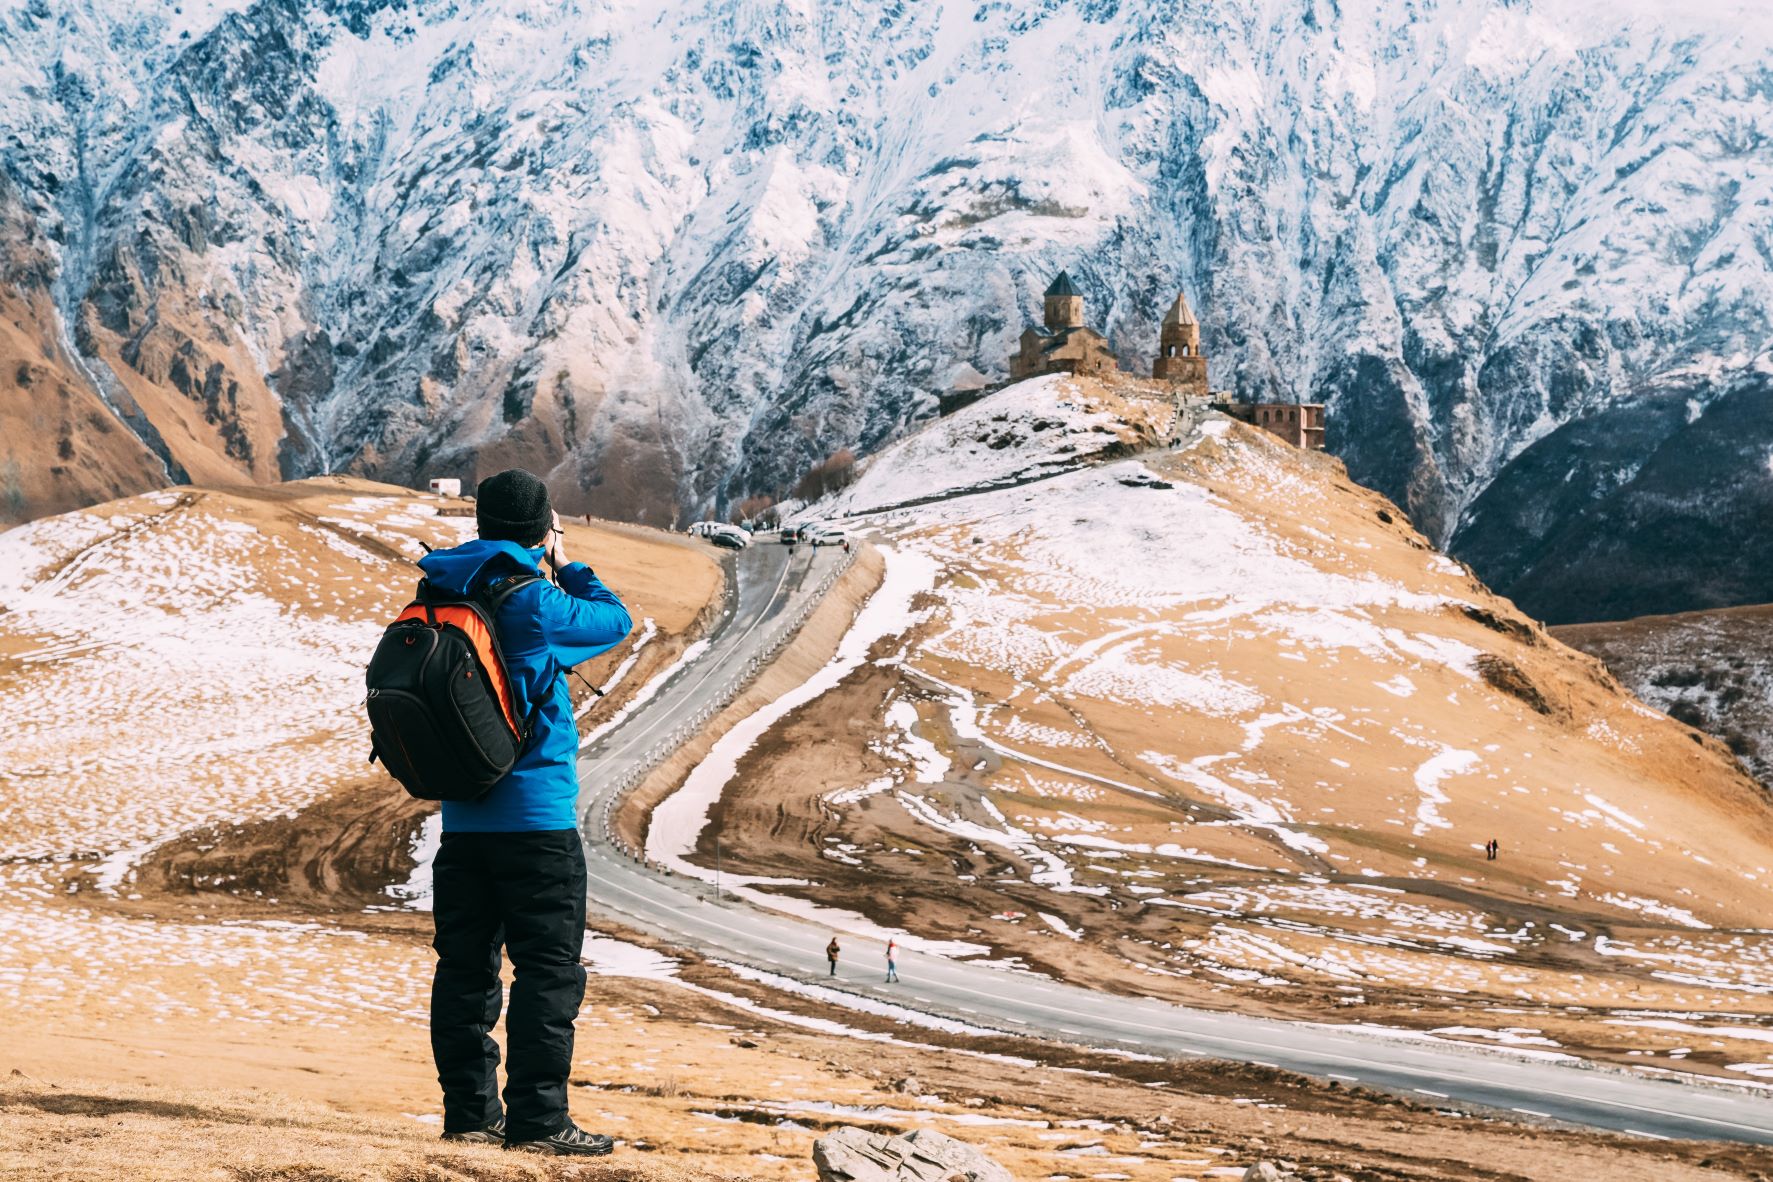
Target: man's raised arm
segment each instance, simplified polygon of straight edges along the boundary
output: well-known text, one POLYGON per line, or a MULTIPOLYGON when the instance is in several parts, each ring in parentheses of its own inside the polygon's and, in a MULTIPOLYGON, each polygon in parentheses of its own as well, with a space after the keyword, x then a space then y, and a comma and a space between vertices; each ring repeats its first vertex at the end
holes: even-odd
POLYGON ((631 615, 617 596, 602 584, 590 567, 580 561, 560 566, 556 572, 560 591, 544 586, 539 606, 542 634, 557 659, 564 666, 576 665, 606 651, 622 640, 632 628, 631 615))

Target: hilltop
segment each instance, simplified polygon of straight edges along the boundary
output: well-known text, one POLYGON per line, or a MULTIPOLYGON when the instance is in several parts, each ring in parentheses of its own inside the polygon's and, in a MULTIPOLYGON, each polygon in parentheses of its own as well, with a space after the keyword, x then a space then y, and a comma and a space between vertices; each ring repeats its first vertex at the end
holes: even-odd
POLYGON ((1773 805, 1721 744, 1633 698, 1596 660, 1566 647, 1426 541, 1387 499, 1350 481, 1340 464, 1208 411, 1179 412, 1148 383, 1047 377, 1013 385, 883 451, 849 489, 808 512, 872 534, 887 553, 887 575, 919 586, 911 628, 833 690, 796 709, 756 741, 703 828, 674 821, 648 848, 694 873, 707 873, 721 834, 727 874, 754 898, 824 908, 831 924, 1106 988, 1552 1054, 1589 1054, 1648 1070, 1708 1071, 1748 1084, 1773 1077, 1765 1047, 1773 992, 1773 942, 1762 928, 1773 897, 1773 805))

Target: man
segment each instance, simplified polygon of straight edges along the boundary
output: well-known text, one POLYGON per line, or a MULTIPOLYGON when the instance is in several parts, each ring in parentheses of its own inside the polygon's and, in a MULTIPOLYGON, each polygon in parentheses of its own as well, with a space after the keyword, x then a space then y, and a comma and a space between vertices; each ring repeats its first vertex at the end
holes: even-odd
POLYGON ((840 953, 837 937, 833 936, 826 949, 829 969, 828 976, 835 976, 840 953))
POLYGON ((436 968, 432 997, 431 1040, 444 1098, 444 1140, 502 1144, 509 1149, 561 1155, 602 1155, 612 1150, 611 1138, 582 1132, 570 1119, 566 1098, 577 1015, 587 979, 581 961, 588 881, 576 821, 578 738, 564 671, 618 644, 632 626, 628 611, 584 563, 569 561, 545 485, 532 474, 514 468, 481 481, 477 490, 478 540, 427 555, 419 564, 433 588, 466 595, 515 575, 538 576, 545 561, 556 583, 539 578, 506 597, 494 622, 496 638, 526 716, 534 709, 533 730, 511 771, 478 800, 442 804, 442 842, 433 867, 436 968), (497 1084, 500 1050, 490 1034, 502 1009, 501 946, 515 967, 507 1023, 507 1079, 502 1107, 497 1084))

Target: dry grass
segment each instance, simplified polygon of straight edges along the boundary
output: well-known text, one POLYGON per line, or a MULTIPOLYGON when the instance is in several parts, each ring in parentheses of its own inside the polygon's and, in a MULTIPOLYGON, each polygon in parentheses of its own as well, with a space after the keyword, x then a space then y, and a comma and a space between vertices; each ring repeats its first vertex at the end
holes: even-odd
MULTIPOLYGON (((1240 1065, 1144 1064, 1006 1038, 983 1046, 853 1013, 829 1015, 876 1041, 811 1033, 744 1007, 753 1003, 806 1013, 814 1006, 738 982, 710 966, 685 967, 684 976, 711 994, 664 981, 594 978, 581 1019, 569 1103, 578 1123, 625 1142, 609 1162, 573 1167, 436 1141, 437 1094, 423 1031, 430 958, 426 917, 403 912, 366 914, 326 873, 312 874, 299 910, 269 896, 269 882, 237 895, 211 882, 194 893, 170 892, 146 875, 137 900, 65 893, 76 872, 107 851, 70 826, 54 830, 60 857, 11 866, 18 889, 0 911, 0 978, 10 993, 6 1057, 0 1059, 0 1178, 57 1182, 808 1178, 811 1141, 827 1128, 851 1123, 886 1129, 945 1127, 980 1146, 1020 1178, 1078 1178, 1109 1172, 1131 1182, 1217 1177, 1258 1157, 1296 1158, 1314 1179, 1604 1178, 1671 1182, 1771 1172, 1764 1154, 1748 1149, 1659 1145, 1452 1116, 1240 1065), (256 922, 291 918, 318 921, 311 930, 256 922)), ((676 541, 612 527, 570 542, 672 637, 705 609, 719 583, 712 562, 676 541)), ((205 495, 228 515, 315 547, 317 537, 286 519, 390 491, 354 480, 205 495)), ((131 793, 188 801, 194 775, 225 775, 223 760, 181 764, 178 782, 159 781, 113 761, 129 754, 102 718, 69 739, 87 789, 102 775, 131 776, 131 793)), ((346 618, 383 618, 404 589, 366 586, 361 571, 328 546, 298 556, 311 569, 314 554, 337 566, 323 586, 310 576, 291 610, 346 618)), ((302 855, 304 835, 355 826, 366 835, 348 860, 365 864, 370 831, 392 823, 371 811, 348 823, 336 811, 350 808, 359 751, 329 791, 282 831, 291 867, 325 870, 329 858, 302 855)), ((790 684, 820 661, 878 571, 872 557, 862 562, 774 677, 790 684)), ((185 850, 194 869, 265 861, 279 822, 258 805, 257 824, 185 850)), ((80 661, 38 662, 28 672, 34 686, 81 675, 80 661)), ((865 703, 826 703, 859 711, 826 734, 865 739, 865 703)), ((0 809, 40 794, 51 776, 19 781, 0 809)), ((331 526, 367 548, 375 539, 351 523, 331 526)))
POLYGON ((197 1091, 72 1080, 57 1085, 15 1073, 0 1086, 0 1178, 59 1182, 399 1182, 685 1182, 729 1176, 630 1158, 596 1163, 568 1162, 507 1153, 496 1147, 448 1145, 407 1125, 384 1119, 345 1116, 318 1105, 263 1091, 197 1091))
POLYGON ((1128 1182, 1213 1179, 1263 1157, 1293 1160, 1315 1181, 1341 1174, 1365 1182, 1605 1178, 1633 1182, 1705 1182, 1773 1173, 1773 1157, 1755 1147, 1662 1143, 1443 1114, 1396 1098, 1248 1066, 1200 1061, 1144 1062, 1051 1045, 1027 1063, 1033 1044, 1005 1036, 987 1040, 945 1035, 866 1015, 838 1013, 737 980, 714 965, 687 964, 680 973, 695 989, 660 980, 595 977, 580 1023, 569 1102, 577 1123, 618 1138, 615 1155, 578 1175, 487 1149, 444 1148, 434 1125, 412 1119, 436 1111, 422 1027, 365 1011, 340 1030, 208 1020, 111 1019, 100 1041, 57 1039, 23 1031, 0 1064, 20 1063, 33 1078, 0 1079, 0 1160, 0 1177, 93 1182, 176 1179, 222 1180, 631 1178, 660 1180, 749 1176, 779 1182, 804 1182, 814 1139, 844 1124, 889 1132, 934 1127, 974 1144, 1021 1179, 1087 1179, 1109 1171, 1128 1182), (743 1007, 747 999, 778 1011, 837 1018, 858 1037, 833 1037, 743 1007))

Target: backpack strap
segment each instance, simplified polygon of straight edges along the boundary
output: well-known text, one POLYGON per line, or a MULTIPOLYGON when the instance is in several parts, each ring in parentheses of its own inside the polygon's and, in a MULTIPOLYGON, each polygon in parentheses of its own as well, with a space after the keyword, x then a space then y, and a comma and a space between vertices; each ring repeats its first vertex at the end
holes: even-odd
POLYGON ((437 623, 433 600, 433 593, 428 578, 421 578, 415 591, 414 603, 423 606, 425 610, 427 623, 434 627, 437 623))
MULTIPOLYGON (((538 576, 526 574, 515 574, 488 585, 480 594, 485 595, 486 591, 496 588, 490 597, 483 601, 490 619, 495 619, 498 608, 510 594, 533 582, 545 581, 538 576)), ((561 672, 573 674, 598 698, 605 697, 605 691, 592 683, 574 667, 565 667, 561 672)), ((529 723, 533 724, 533 712, 529 723)))
POLYGON ((515 574, 497 579, 487 584, 473 595, 480 602, 487 615, 490 622, 496 622, 497 613, 507 599, 517 591, 530 584, 541 581, 538 576, 526 574, 515 574))
MULTIPOLYGON (((538 575, 518 573, 494 580, 475 592, 474 597, 481 606, 489 622, 495 629, 499 610, 512 594, 533 583, 541 581, 538 575)), ((533 732, 544 700, 541 695, 531 704, 523 720, 522 741, 526 743, 533 732)))

